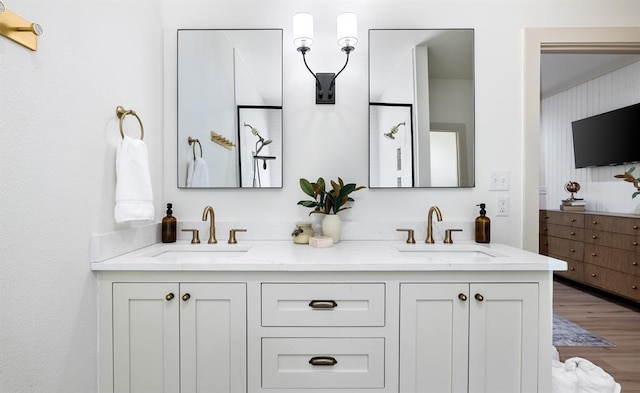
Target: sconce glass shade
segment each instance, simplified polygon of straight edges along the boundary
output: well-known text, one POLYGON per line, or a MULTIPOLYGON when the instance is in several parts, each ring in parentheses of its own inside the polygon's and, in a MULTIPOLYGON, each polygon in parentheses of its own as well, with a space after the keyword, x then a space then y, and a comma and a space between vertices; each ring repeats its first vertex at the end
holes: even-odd
POLYGON ((350 47, 355 47, 358 41, 357 21, 357 17, 355 13, 342 13, 337 18, 337 30, 338 44, 341 48, 350 47))
POLYGON ((313 44, 314 40, 313 16, 308 13, 298 13, 293 16, 293 31, 294 45, 298 48, 305 47, 309 47, 313 44))
POLYGON ((2 14, 5 10, 6 8, 3 2, 1 0, 0 3, 0 14, 2 14))

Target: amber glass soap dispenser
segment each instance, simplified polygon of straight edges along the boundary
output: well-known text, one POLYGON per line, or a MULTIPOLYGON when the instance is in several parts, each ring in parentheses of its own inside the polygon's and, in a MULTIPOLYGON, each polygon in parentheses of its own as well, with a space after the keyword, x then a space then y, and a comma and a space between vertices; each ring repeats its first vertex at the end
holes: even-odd
POLYGON ((486 216, 485 203, 480 203, 482 204, 476 205, 480 207, 480 214, 475 220, 475 241, 478 243, 490 243, 490 219, 486 216))
POLYGON ((177 234, 177 222, 176 218, 172 214, 172 203, 167 203, 167 215, 162 220, 162 229, 161 227, 162 235, 162 243, 169 243, 176 242, 177 234))

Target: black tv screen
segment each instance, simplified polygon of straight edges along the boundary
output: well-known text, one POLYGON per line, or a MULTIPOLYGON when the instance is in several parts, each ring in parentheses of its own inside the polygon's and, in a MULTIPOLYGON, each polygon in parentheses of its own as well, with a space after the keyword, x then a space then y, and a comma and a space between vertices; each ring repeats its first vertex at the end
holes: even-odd
POLYGON ((618 165, 640 161, 640 103, 572 122, 573 141, 575 162, 575 168, 581 168, 599 166, 618 165))

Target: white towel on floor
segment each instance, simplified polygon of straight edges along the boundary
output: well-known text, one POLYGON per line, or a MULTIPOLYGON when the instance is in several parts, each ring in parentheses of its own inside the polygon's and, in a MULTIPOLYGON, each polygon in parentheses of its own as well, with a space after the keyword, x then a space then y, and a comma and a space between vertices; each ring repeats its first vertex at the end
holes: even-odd
POLYGON ((588 360, 578 357, 573 357, 565 361, 565 369, 570 372, 572 372, 577 376, 578 393, 614 393, 616 390, 616 383, 611 375, 607 373, 601 368, 595 365, 588 360))
POLYGON ((209 174, 207 164, 205 160, 200 157, 196 157, 195 160, 188 159, 187 178, 186 187, 209 187, 209 174))
POLYGON ((148 152, 145 143, 139 139, 135 139, 125 136, 118 147, 116 157, 116 186, 114 215, 116 223, 120 223, 132 221, 145 221, 154 219, 153 195, 148 160, 148 152))
POLYGON ((552 393, 578 393, 578 378, 574 370, 567 370, 564 364, 558 360, 552 358, 552 393))

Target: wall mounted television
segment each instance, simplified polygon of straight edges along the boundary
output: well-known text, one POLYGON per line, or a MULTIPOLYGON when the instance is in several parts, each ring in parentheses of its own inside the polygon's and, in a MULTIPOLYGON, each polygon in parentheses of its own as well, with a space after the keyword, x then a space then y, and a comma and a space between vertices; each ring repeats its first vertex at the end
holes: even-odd
POLYGON ((640 161, 640 103, 572 122, 573 142, 575 162, 575 167, 580 168, 626 164, 640 161))

